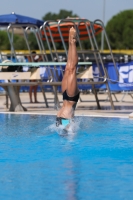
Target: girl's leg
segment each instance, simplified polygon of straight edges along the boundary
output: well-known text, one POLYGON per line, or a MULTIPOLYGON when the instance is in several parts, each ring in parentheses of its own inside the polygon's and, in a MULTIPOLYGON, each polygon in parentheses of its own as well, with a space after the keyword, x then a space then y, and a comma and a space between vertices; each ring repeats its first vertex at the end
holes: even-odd
POLYGON ((30 86, 29 91, 30 103, 34 102, 32 100, 32 92, 33 86, 30 86))
POLYGON ((68 76, 69 74, 67 70, 65 70, 62 81, 62 86, 61 84, 62 90, 62 94, 66 89, 67 91, 67 82, 68 76))
POLYGON ((67 75, 67 90, 66 88, 68 96, 75 96, 78 92, 77 82, 76 71, 76 66, 78 62, 78 56, 76 46, 76 30, 72 27, 69 32, 69 40, 68 59, 66 67, 67 75))
POLYGON ((65 73, 62 83, 62 91, 67 90, 67 94, 70 96, 75 96, 78 92, 77 82, 76 71, 76 66, 78 62, 78 58, 76 46, 76 30, 72 27, 69 32, 69 41, 68 58, 67 63, 65 71, 65 73))
POLYGON ((35 103, 38 103, 37 98, 37 86, 34 86, 34 97, 35 103))

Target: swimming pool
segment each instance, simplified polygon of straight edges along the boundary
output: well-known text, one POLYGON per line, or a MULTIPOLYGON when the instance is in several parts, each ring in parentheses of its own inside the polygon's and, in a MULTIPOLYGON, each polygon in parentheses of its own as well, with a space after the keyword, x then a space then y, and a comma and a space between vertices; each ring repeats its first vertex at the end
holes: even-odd
POLYGON ((71 132, 68 136, 64 137, 60 136, 54 124, 56 116, 34 115, 1 114, 0 114, 0 199, 6 200, 11 199, 15 200, 18 199, 22 200, 37 199, 54 200, 59 199, 64 200, 68 199, 69 200, 99 200, 103 199, 107 200, 132 199, 133 195, 133 121, 128 119, 112 118, 76 117, 75 133, 71 132))

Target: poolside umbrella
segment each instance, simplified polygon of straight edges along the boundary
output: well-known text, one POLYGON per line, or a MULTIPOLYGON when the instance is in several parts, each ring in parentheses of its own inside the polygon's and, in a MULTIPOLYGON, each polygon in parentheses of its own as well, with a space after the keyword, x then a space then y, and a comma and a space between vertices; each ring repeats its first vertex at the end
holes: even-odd
POLYGON ((92 70, 92 66, 91 66, 84 71, 78 74, 77 77, 79 79, 92 79, 93 77, 92 70))
POLYGON ((16 14, 13 12, 10 14, 0 15, 0 25, 3 26, 8 26, 10 24, 14 24, 25 25, 23 26, 27 25, 28 26, 30 24, 35 25, 39 27, 42 25, 43 25, 44 21, 37 19, 26 16, 16 14))
MULTIPOLYGON (((80 39, 81 40, 82 40, 88 39, 88 34, 86 26, 87 25, 89 29, 90 27, 91 22, 89 20, 83 19, 72 19, 70 18, 66 19, 66 21, 62 21, 60 24, 60 28, 64 41, 68 42, 68 35, 70 27, 74 24, 70 22, 70 21, 74 22, 78 29, 80 34, 79 33, 80 39), (67 21, 68 19, 68 23, 67 21), (80 21, 80 25, 79 23, 80 21)), ((55 42, 60 42, 61 40, 58 28, 58 22, 49 22, 48 25, 51 31, 53 38, 55 42)), ((93 27, 95 30, 95 35, 96 35, 102 31, 102 29, 101 25, 95 23, 94 25, 93 23, 93 27)), ((45 29, 46 30, 47 36, 49 40, 50 41, 51 41, 50 34, 47 28, 47 25, 45 29)), ((43 32, 42 30, 43 40, 45 40, 45 37, 43 32)))

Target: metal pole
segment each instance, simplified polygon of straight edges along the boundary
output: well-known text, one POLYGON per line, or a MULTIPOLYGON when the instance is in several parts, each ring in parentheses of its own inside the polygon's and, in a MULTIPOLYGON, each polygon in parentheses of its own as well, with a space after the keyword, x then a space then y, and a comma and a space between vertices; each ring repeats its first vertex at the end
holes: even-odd
MULTIPOLYGON (((104 31, 103 29, 101 36, 101 52, 103 52, 104 48, 104 31)), ((105 24, 105 4, 106 0, 103 0, 103 24, 105 24)))

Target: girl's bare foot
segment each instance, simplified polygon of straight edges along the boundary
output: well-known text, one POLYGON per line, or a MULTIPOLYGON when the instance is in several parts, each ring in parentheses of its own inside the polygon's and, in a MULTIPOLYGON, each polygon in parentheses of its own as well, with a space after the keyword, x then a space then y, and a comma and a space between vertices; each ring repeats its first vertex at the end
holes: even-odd
POLYGON ((73 28, 70 28, 69 33, 69 43, 71 44, 76 43, 76 32, 75 28, 71 27, 73 28))

